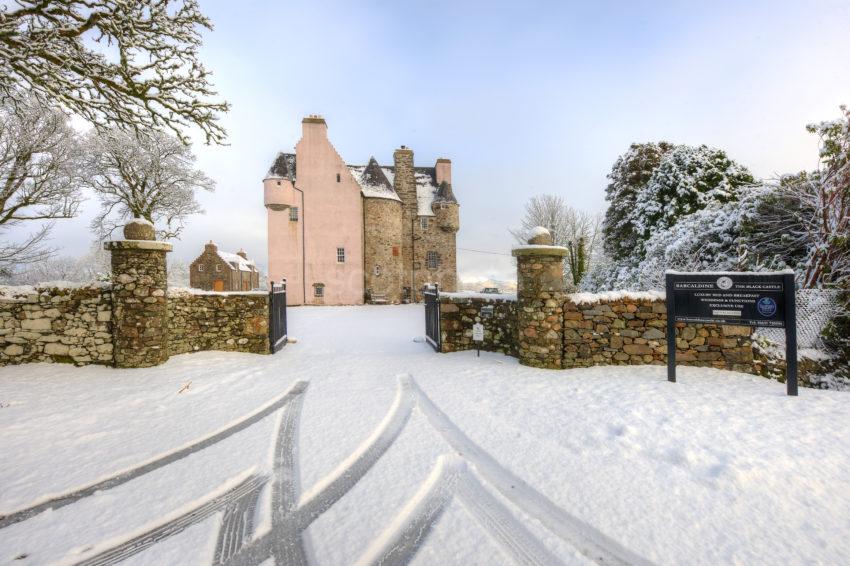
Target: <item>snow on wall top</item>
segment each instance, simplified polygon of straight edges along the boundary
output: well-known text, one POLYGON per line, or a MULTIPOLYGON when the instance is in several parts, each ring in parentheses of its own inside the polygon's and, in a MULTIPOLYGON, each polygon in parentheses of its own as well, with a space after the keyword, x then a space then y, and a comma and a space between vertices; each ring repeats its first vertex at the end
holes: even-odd
POLYGON ((594 304, 602 302, 614 302, 623 300, 642 301, 665 300, 665 293, 662 291, 609 291, 611 292, 593 293, 574 293, 568 295, 568 299, 577 305, 588 304, 594 304))
POLYGON ((489 300, 516 301, 517 297, 516 293, 485 293, 469 291, 462 291, 458 292, 440 292, 440 297, 447 297, 451 299, 480 299, 489 300))
POLYGON ((217 251, 218 256, 223 260, 239 271, 244 271, 251 272, 256 271, 254 260, 247 260, 238 254, 221 251, 217 251))
POLYGON ((46 291, 55 290, 80 289, 86 288, 95 289, 102 289, 111 287, 111 283, 107 281, 72 282, 68 281, 51 281, 49 282, 44 282, 33 285, 0 285, 0 300, 9 300, 24 299, 29 295, 35 295, 40 294, 46 291))
POLYGON ((232 291, 228 292, 224 291, 210 291, 186 287, 173 287, 169 286, 168 291, 169 295, 208 295, 217 296, 240 295, 268 295, 268 291, 232 291))

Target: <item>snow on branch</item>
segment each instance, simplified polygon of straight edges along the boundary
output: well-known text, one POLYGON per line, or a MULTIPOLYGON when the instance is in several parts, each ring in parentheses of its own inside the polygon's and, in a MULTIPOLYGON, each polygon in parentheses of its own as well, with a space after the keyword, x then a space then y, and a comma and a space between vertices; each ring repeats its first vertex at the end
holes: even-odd
POLYGON ((227 102, 211 100, 218 95, 210 83, 210 73, 199 60, 198 52, 202 42, 201 30, 212 30, 212 23, 201 11, 196 0, 103 0, 96 2, 81 0, 18 0, 0 7, 0 97, 17 99, 22 91, 35 93, 46 101, 55 101, 98 127, 117 126, 137 132, 151 129, 170 130, 184 143, 188 142, 186 129, 195 125, 203 131, 207 143, 224 143, 227 133, 219 122, 219 114, 229 110, 227 102))

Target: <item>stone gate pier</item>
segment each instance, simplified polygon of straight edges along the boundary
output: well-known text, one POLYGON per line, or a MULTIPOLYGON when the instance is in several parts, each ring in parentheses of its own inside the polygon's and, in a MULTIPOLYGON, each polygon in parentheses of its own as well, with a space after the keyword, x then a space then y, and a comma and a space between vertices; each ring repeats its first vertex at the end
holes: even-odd
POLYGON ((154 240, 154 226, 142 221, 131 221, 124 228, 125 239, 106 242, 103 247, 111 252, 113 321, 114 365, 118 367, 149 367, 161 364, 168 359, 168 319, 166 254, 172 250, 172 244, 154 240))
POLYGON ((567 248, 553 245, 552 235, 545 228, 537 227, 527 245, 515 247, 511 254, 517 258, 517 311, 518 357, 521 364, 540 368, 561 369, 563 350, 563 307, 566 296, 563 272, 563 261, 568 252, 567 248))

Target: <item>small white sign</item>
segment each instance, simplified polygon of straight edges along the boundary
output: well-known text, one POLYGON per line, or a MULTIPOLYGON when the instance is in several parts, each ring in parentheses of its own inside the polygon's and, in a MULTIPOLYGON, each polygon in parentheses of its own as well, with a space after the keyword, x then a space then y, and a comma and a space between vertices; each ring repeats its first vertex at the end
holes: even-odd
POLYGON ((477 323, 473 325, 473 341, 483 341, 484 337, 484 327, 482 323, 477 323))

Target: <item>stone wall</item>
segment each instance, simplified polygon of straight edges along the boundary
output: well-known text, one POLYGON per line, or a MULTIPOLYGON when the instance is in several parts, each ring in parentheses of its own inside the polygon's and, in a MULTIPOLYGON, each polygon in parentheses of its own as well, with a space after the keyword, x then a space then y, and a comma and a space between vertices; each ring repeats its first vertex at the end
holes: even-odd
POLYGON ((44 286, 40 287, 5 287, 0 295, 0 365, 40 362, 66 362, 78 364, 111 364, 113 360, 113 344, 111 328, 112 306, 109 286, 91 286, 75 288, 44 286))
POLYGON ((486 298, 460 293, 452 294, 440 294, 441 330, 442 352, 449 352, 475 349, 479 347, 483 351, 500 352, 517 357, 516 314, 516 297, 508 295, 496 295, 486 298), (472 341, 472 326, 476 322, 484 325, 484 340, 480 343, 472 341), (492 317, 481 317, 481 309, 485 306, 492 306, 494 312, 492 317))
POLYGON ((268 321, 269 309, 268 294, 263 292, 223 293, 203 293, 184 290, 173 290, 168 297, 168 355, 175 355, 183 353, 207 350, 235 351, 260 354, 269 354, 268 321))
POLYGON ((384 297, 388 303, 399 304, 402 298, 402 259, 401 255, 402 233, 402 203, 396 200, 381 198, 364 198, 364 228, 365 288, 370 300, 376 295, 384 297))
MULTIPOLYGON (((567 368, 601 365, 666 364, 666 306, 662 295, 655 293, 636 293, 632 294, 598 295, 585 294, 569 295, 562 305, 563 337, 560 367, 567 368)), ((522 301, 483 298, 461 293, 440 295, 442 352, 476 349, 476 343, 472 341, 472 325, 480 321, 485 327, 485 339, 480 349, 517 356, 524 337, 517 334, 524 328, 541 328, 533 326, 523 327, 521 320, 540 323, 544 302, 552 299, 542 299, 522 317, 522 301), (495 306, 495 316, 491 319, 480 319, 480 308, 487 304, 495 306)), ((677 324, 677 363, 683 365, 714 367, 756 374, 763 374, 761 366, 755 362, 750 327, 677 324)))
MULTIPOLYGON (((611 298, 582 294, 572 296, 564 305, 564 347, 563 368, 601 365, 666 364, 666 307, 664 299, 656 293, 616 294, 611 298)), ((689 324, 677 323, 677 364, 721 368, 757 374, 753 364, 752 329, 748 327, 689 324)))

